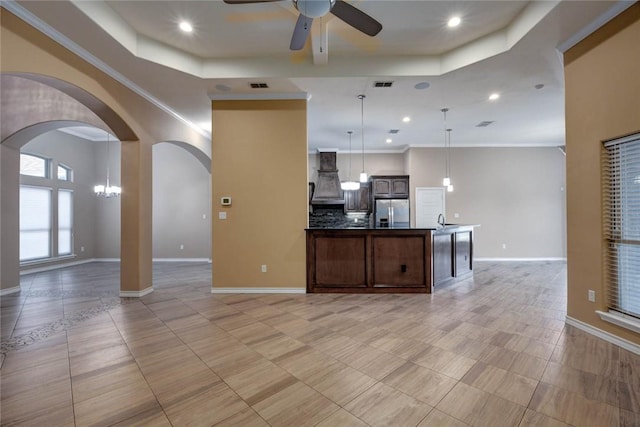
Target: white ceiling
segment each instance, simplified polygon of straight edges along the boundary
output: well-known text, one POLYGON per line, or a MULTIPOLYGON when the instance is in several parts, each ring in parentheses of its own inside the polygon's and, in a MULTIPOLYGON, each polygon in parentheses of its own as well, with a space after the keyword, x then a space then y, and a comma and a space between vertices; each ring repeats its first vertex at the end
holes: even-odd
POLYGON ((330 14, 314 21, 309 42, 303 51, 291 52, 288 47, 298 13, 289 0, 270 3, 228 5, 219 0, 199 1, 18 1, 3 5, 166 110, 188 122, 210 131, 210 98, 266 97, 308 95, 308 149, 348 148, 347 130, 352 130, 357 149, 361 140, 361 105, 357 95, 364 93, 364 132, 366 151, 402 151, 409 146, 443 146, 444 138, 442 107, 447 107, 452 146, 564 146, 564 116, 562 51, 634 2, 630 1, 485 1, 355 0, 350 3, 381 22, 384 29, 375 37, 366 36, 330 14), (191 35, 181 33, 176 26, 181 19, 189 20, 196 29, 191 35), (461 16, 462 24, 453 30, 446 27, 446 20, 455 13, 461 16), (392 88, 373 88, 374 81, 393 81, 392 88), (250 89, 250 82, 268 82, 269 89, 250 89), (491 103, 487 97, 494 92, 500 93, 500 99, 491 103), (428 89, 417 90, 415 84, 429 82, 428 89), (475 127, 481 121, 494 121, 489 127, 475 127), (403 116, 411 116, 411 123, 402 123, 403 116), (399 129, 397 135, 389 135, 389 129, 399 129))

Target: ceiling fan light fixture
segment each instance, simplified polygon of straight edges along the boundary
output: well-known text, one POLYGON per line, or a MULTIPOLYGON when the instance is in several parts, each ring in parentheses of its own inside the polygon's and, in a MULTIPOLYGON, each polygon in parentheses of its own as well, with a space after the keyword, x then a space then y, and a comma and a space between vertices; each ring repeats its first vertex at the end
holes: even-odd
POLYGON ((318 18, 323 16, 329 13, 335 4, 336 0, 292 0, 295 7, 299 12, 307 17, 312 18, 318 18))

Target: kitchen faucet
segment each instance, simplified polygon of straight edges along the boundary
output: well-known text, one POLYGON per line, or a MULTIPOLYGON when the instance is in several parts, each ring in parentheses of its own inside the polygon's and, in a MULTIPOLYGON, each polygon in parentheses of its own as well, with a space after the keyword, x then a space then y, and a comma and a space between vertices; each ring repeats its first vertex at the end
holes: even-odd
POLYGON ((438 217, 437 222, 443 229, 445 226, 446 220, 445 222, 445 217, 441 212, 438 217))

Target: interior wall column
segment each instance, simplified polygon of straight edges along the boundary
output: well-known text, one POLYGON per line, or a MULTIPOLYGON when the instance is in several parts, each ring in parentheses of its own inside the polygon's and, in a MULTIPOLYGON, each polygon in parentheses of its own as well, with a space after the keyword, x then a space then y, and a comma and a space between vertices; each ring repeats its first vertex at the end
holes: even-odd
POLYGON ((16 292, 20 290, 19 235, 19 176, 20 150, 7 144, 0 144, 0 270, 0 294, 6 294, 16 292))
POLYGON ((141 297, 153 291, 152 284, 152 144, 139 141, 121 141, 121 182, 122 186, 121 205, 121 278, 120 297, 141 297))
POLYGON ((308 214, 308 186, 307 101, 305 92, 286 99, 214 99, 212 103, 213 134, 212 139, 212 292, 251 292, 258 289, 262 292, 304 292, 306 288, 306 248, 305 231, 308 214))

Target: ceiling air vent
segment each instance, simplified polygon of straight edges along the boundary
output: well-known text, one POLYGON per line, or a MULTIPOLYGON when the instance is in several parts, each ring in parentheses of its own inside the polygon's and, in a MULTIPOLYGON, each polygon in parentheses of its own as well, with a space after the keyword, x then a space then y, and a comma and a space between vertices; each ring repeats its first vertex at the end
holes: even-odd
POLYGON ((257 82, 255 83, 250 83, 250 87, 254 89, 263 88, 269 88, 268 84, 266 83, 261 82, 257 82))
POLYGON ((399 131, 399 129, 390 129, 389 132, 389 134, 397 134, 399 131))
POLYGON ((393 83, 393 81, 378 81, 374 82, 374 87, 379 88, 387 88, 392 87, 393 83))
POLYGON ((495 122, 493 121, 482 121, 475 126, 478 127, 486 127, 495 122))

